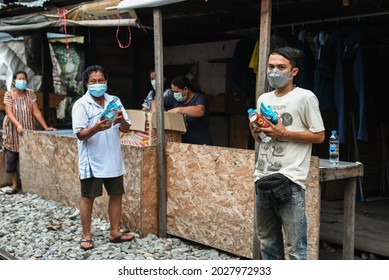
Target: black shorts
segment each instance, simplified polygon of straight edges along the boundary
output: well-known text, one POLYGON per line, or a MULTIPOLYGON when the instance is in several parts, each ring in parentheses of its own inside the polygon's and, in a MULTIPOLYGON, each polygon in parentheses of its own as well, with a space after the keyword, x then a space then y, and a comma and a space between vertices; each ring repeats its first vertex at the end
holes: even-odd
POLYGON ((102 186, 103 184, 109 196, 110 195, 124 195, 124 190, 123 175, 118 177, 108 178, 96 178, 94 177, 80 180, 81 184, 81 197, 97 197, 102 196, 102 186))
POLYGON ((19 172, 19 153, 17 152, 13 152, 5 149, 4 151, 5 159, 5 168, 7 173, 12 173, 19 172))

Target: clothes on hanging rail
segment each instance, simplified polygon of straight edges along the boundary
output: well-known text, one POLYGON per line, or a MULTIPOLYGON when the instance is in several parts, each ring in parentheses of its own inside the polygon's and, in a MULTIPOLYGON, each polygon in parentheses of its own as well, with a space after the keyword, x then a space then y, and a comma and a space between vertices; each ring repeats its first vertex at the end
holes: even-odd
POLYGON ((333 129, 337 129, 340 143, 346 143, 346 128, 345 95, 344 83, 343 66, 343 58, 344 42, 340 31, 338 27, 332 31, 329 37, 328 42, 328 48, 331 61, 333 61, 334 76, 333 77, 333 94, 335 107, 337 111, 338 121, 337 119, 338 127, 333 129))
MULTIPOLYGON (((333 121, 337 124, 337 128, 341 144, 346 142, 347 124, 347 112, 350 108, 350 102, 346 102, 346 93, 351 93, 353 84, 357 96, 352 98, 355 104, 356 121, 357 129, 357 140, 368 141, 365 99, 365 85, 364 68, 361 42, 362 30, 359 24, 347 34, 342 35, 339 26, 328 35, 324 30, 317 33, 314 38, 310 37, 315 47, 313 51, 304 28, 299 32, 295 47, 303 51, 305 55, 302 68, 296 79, 296 84, 300 87, 312 90, 318 98, 321 111, 336 109, 337 115, 333 121), (351 62, 352 66, 352 74, 345 69, 351 62), (350 78, 350 83, 345 83, 347 78, 350 78)), ((251 60, 249 66, 252 70, 258 69, 258 45, 251 54, 251 60)), ((271 42, 272 43, 271 50, 275 47, 275 34, 273 34, 271 42)), ((277 39, 283 37, 277 35, 277 39)))
POLYGON ((333 108, 333 102, 332 85, 333 77, 332 68, 329 60, 327 46, 327 36, 325 32, 321 31, 315 36, 314 40, 317 52, 317 61, 315 70, 314 93, 318 97, 320 109, 323 110, 328 110, 333 108))
POLYGON ((258 75, 259 51, 259 40, 257 40, 249 63, 249 68, 251 68, 255 74, 256 78, 255 95, 255 100, 257 100, 259 96, 258 81, 258 75))
POLYGON ((304 54, 304 56, 301 69, 299 69, 299 73, 294 79, 297 86, 314 91, 314 81, 315 59, 314 54, 310 46, 308 41, 309 37, 307 29, 300 29, 295 45, 296 48, 301 50, 304 54))
POLYGON ((357 95, 358 95, 356 112, 357 130, 357 139, 359 140, 368 141, 367 126, 366 114, 365 101, 365 87, 364 66, 362 52, 362 39, 361 41, 362 33, 362 26, 359 24, 351 30, 348 36, 344 53, 345 58, 353 59, 353 71, 352 75, 355 88, 357 95))
POLYGON ((277 48, 284 47, 288 46, 288 42, 287 39, 280 35, 276 33, 273 33, 270 38, 270 52, 275 49, 277 48))
POLYGON ((229 86, 231 90, 236 91, 251 92, 255 87, 255 76, 253 72, 249 67, 250 60, 256 41, 250 38, 246 37, 236 43, 234 51, 231 65, 231 69, 229 77, 229 86))

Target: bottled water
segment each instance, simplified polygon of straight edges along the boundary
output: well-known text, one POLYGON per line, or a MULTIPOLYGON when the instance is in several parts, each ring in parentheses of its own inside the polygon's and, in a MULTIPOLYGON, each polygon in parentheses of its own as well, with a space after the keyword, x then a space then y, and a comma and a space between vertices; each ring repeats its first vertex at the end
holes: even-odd
POLYGON ((336 130, 332 130, 331 135, 329 139, 329 163, 335 165, 339 163, 339 139, 337 135, 337 131, 336 130))
MULTIPOLYGON (((254 127, 268 127, 268 125, 265 118, 258 114, 258 113, 256 109, 251 109, 251 107, 248 111, 250 123, 252 123, 254 127)), ((265 133, 261 132, 260 131, 259 135, 262 141, 266 143, 267 141, 268 143, 271 139, 271 137, 267 136, 265 133)))
POLYGON ((107 106, 105 110, 103 112, 100 119, 101 121, 105 120, 109 120, 107 121, 112 124, 116 119, 118 115, 119 111, 119 108, 117 104, 115 99, 113 99, 107 106))

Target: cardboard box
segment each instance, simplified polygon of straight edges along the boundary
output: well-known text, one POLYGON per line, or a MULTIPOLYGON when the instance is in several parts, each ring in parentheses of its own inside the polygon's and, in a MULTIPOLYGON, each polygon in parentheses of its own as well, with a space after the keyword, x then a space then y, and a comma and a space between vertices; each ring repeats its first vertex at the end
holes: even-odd
MULTIPOLYGON (((131 127, 129 132, 121 134, 121 143, 125 145, 140 146, 154 146, 157 144, 156 119, 156 112, 147 112, 140 110, 126 110, 128 116, 132 123, 131 127)), ((170 142, 181 142, 181 134, 186 133, 186 127, 183 115, 175 113, 164 112, 165 141, 170 142)))

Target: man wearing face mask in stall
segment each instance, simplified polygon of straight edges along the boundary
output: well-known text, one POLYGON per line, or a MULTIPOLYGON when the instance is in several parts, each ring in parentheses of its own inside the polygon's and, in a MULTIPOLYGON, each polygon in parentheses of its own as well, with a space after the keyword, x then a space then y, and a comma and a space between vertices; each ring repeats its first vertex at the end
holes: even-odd
POLYGON ((258 158, 254 172, 255 192, 255 223, 257 236, 260 242, 260 251, 262 259, 285 259, 284 252, 284 239, 286 240, 288 259, 306 259, 307 235, 307 225, 305 211, 305 197, 306 181, 310 165, 312 143, 322 143, 325 138, 325 130, 319 107, 318 99, 313 92, 294 86, 294 77, 298 74, 303 54, 300 50, 288 47, 276 48, 269 56, 268 61, 267 78, 269 83, 275 90, 260 95, 257 102, 257 108, 259 112, 262 104, 269 106, 276 113, 278 120, 277 124, 269 123, 269 128, 261 128, 250 125, 251 132, 255 141, 259 142, 258 158), (270 142, 262 142, 259 135, 261 131, 272 138, 270 142), (284 228, 285 238, 283 236, 282 227, 284 228))
POLYGON ((212 145, 213 143, 211 134, 209 128, 209 110, 207 100, 203 94, 195 91, 193 87, 185 76, 176 76, 171 82, 171 92, 167 94, 164 94, 164 105, 165 111, 182 114, 184 115, 187 125, 187 132, 182 135, 182 142, 185 143, 205 145, 212 145))

